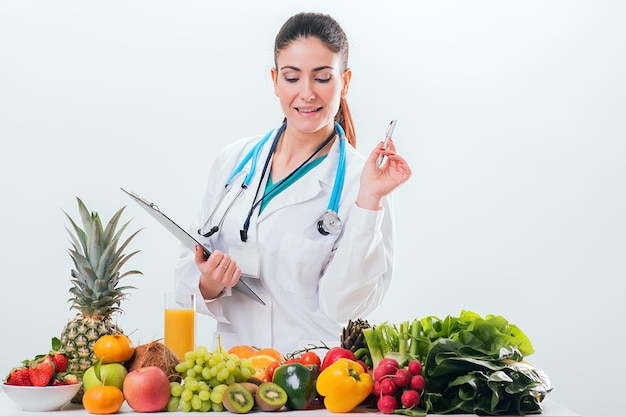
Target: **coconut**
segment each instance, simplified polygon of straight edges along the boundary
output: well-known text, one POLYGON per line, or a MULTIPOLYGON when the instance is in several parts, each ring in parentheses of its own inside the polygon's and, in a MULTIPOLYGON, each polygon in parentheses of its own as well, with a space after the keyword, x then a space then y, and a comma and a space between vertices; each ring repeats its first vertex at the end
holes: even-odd
POLYGON ((179 360, 175 353, 159 340, 156 340, 149 343, 140 345, 136 347, 133 357, 124 364, 129 372, 143 367, 152 366, 156 366, 162 369, 166 374, 170 381, 182 381, 182 376, 174 369, 179 362, 179 360))

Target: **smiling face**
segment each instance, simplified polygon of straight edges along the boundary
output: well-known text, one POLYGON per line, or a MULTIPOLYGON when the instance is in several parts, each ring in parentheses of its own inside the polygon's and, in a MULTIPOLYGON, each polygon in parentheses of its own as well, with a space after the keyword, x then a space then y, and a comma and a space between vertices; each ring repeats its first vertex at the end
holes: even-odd
POLYGON ((347 94, 351 73, 349 69, 342 71, 343 66, 339 54, 333 52, 320 40, 316 37, 298 38, 281 50, 277 57, 276 66, 271 72, 275 93, 279 99, 283 112, 287 119, 289 128, 308 134, 319 132, 326 134, 334 127, 334 120, 339 108, 340 98, 347 94))

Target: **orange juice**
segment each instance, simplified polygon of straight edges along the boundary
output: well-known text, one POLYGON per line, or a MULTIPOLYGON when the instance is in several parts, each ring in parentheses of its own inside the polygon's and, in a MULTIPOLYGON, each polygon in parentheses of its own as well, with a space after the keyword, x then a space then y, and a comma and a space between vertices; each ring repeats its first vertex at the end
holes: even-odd
POLYGON ((182 361, 186 352, 195 351, 195 313, 194 309, 165 309, 165 314, 164 319, 165 323, 164 328, 164 339, 165 345, 169 347, 178 357, 182 361))

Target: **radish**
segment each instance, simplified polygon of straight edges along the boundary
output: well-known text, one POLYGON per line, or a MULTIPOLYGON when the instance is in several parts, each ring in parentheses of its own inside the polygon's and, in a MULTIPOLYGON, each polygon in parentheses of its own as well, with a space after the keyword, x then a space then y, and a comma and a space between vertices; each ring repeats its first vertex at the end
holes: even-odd
POLYGON ((422 365, 420 361, 418 360, 413 360, 408 363, 408 368, 409 372, 413 375, 420 375, 422 371, 422 365))
POLYGON ((411 373, 406 369, 404 368, 399 368, 394 375, 393 379, 395 383, 398 387, 403 387, 408 386, 410 382, 412 377, 411 373))
POLYGON ((411 378, 410 387, 415 390, 419 392, 423 391, 425 387, 425 380, 423 376, 421 375, 416 375, 411 378))
POLYGON ((378 365, 380 368, 381 366, 385 367, 389 366, 389 367, 394 369, 395 370, 399 368, 399 364, 397 360, 393 358, 389 357, 384 357, 386 358, 381 359, 378 365))
POLYGON ((417 391, 413 390, 405 390, 402 395, 401 397, 401 401, 402 405, 406 408, 412 408, 416 407, 419 403, 421 399, 420 395, 417 391))
POLYGON ((380 389, 382 394, 387 395, 394 395, 397 391, 398 387, 392 378, 385 378, 380 381, 380 389))
POLYGON ((373 374, 374 380, 379 380, 384 377, 390 375, 394 375, 399 367, 398 363, 395 359, 389 358, 384 358, 378 365, 374 370, 373 374))
POLYGON ((389 375, 390 375, 389 371, 386 367, 378 366, 374 369, 373 376, 375 381, 379 381, 389 375))
POLYGON ((397 407, 397 400, 393 396, 389 395, 382 395, 377 402, 377 406, 380 411, 385 414, 392 414, 397 407))
POLYGON ((381 393, 381 390, 380 381, 376 380, 373 384, 373 394, 378 397, 381 393))

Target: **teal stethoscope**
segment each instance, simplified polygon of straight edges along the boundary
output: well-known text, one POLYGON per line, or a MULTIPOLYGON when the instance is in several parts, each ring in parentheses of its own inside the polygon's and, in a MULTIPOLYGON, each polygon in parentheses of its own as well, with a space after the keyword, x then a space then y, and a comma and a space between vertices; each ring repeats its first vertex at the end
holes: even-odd
MULTIPOLYGON (((256 202, 252 204, 240 233, 241 240, 246 242, 250 220, 254 211, 272 191, 278 189, 280 184, 294 175, 318 153, 337 135, 339 136, 339 147, 340 151, 337 170, 331 195, 326 211, 316 224, 317 229, 321 235, 337 234, 341 231, 342 223, 337 214, 345 176, 346 165, 345 146, 345 132, 339 124, 335 121, 335 131, 297 168, 286 177, 279 181, 274 188, 257 199, 262 184, 258 186, 255 197, 256 202)), ((209 216, 203 227, 198 229, 199 234, 205 237, 209 237, 218 232, 222 225, 226 216, 237 200, 249 186, 256 170, 257 161, 262 148, 270 138, 274 130, 265 135, 246 155, 229 177, 214 209, 209 216), (218 224, 206 231, 207 227, 211 224, 216 213, 232 186, 233 181, 242 171, 249 161, 251 163, 250 170, 244 179, 239 190, 224 212, 218 224)), ((265 177, 266 171, 279 139, 286 127, 286 123, 283 123, 276 133, 268 156, 264 165, 261 178, 265 177)))

